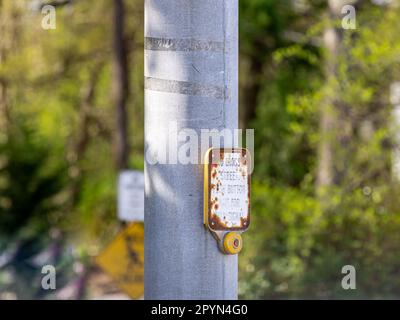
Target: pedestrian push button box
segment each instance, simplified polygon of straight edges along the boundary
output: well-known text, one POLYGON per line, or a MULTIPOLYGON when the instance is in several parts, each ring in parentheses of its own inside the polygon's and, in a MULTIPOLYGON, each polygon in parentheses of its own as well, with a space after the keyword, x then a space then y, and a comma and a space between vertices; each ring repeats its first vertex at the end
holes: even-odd
POLYGON ((250 195, 251 179, 250 168, 251 160, 249 150, 242 148, 211 148, 205 153, 204 170, 204 224, 214 236, 217 240, 220 248, 226 254, 238 254, 242 248, 243 244, 241 233, 247 230, 250 224, 250 195))

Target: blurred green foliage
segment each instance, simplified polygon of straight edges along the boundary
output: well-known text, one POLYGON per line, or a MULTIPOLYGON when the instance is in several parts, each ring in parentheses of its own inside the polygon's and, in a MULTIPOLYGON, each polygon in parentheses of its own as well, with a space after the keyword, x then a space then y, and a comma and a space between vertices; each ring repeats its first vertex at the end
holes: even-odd
POLYGON ((1 201, 0 210, 0 230, 1 234, 11 237, 17 232, 27 226, 34 224, 35 228, 34 232, 39 234, 50 227, 50 221, 55 218, 55 214, 60 208, 55 198, 62 190, 65 183, 66 173, 66 165, 62 162, 50 163, 51 159, 51 147, 47 144, 43 144, 40 138, 36 136, 33 130, 26 125, 20 120, 18 120, 18 127, 11 127, 8 138, 4 143, 0 145, 0 151, 3 163, 0 172, 1 185, 0 186, 1 201), (52 213, 52 217, 48 216, 52 213))
MULTIPOLYGON (((392 106, 389 100, 391 83, 399 79, 400 36, 393 31, 399 28, 399 8, 380 7, 363 2, 363 6, 357 10, 357 29, 343 31, 335 78, 328 81, 324 73, 324 48, 320 46, 310 47, 310 41, 321 36, 328 22, 317 8, 310 12, 308 27, 303 30, 296 43, 282 45, 274 49, 270 68, 275 68, 276 81, 267 82, 257 105, 257 116, 253 122, 256 130, 256 159, 252 197, 252 209, 253 217, 251 229, 244 235, 245 249, 240 261, 240 297, 262 299, 294 298, 397 298, 399 293, 398 271, 400 266, 399 216, 400 210, 398 182, 392 177, 391 166, 392 147, 396 147, 392 138, 392 106), (316 192, 315 181, 317 166, 317 151, 321 136, 318 128, 319 108, 328 95, 336 98, 347 110, 343 123, 352 127, 345 145, 339 138, 346 127, 337 127, 334 132, 338 138, 333 147, 337 167, 342 168, 345 175, 334 185, 322 191, 326 194, 321 200, 316 192), (357 271, 357 290, 342 290, 342 267, 346 265, 353 265, 357 271)), ((249 21, 252 17, 242 15, 241 19, 249 21)), ((254 38, 264 35, 262 29, 254 38)), ((290 23, 297 25, 296 16, 290 23)), ((248 59, 247 53, 241 59, 248 59)))

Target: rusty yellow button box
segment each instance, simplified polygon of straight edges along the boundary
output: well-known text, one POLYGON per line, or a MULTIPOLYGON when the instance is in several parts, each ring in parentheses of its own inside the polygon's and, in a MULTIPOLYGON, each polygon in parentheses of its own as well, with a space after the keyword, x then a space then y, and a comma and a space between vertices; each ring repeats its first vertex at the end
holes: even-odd
POLYGON ((251 162, 250 155, 247 149, 241 148, 211 148, 205 153, 204 176, 204 224, 220 242, 220 247, 225 253, 234 254, 238 253, 242 246, 242 241, 240 233, 246 231, 250 224, 250 201, 251 181, 250 166, 251 162), (231 242, 235 233, 237 234, 235 242, 231 242), (229 236, 225 241, 224 239, 229 236))

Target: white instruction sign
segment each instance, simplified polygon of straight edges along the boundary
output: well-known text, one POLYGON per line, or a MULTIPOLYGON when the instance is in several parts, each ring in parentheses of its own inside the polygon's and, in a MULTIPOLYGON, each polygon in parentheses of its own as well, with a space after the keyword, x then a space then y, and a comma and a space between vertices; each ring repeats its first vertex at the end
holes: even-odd
POLYGON ((210 173, 210 186, 209 190, 210 226, 213 230, 229 230, 227 229, 243 230, 247 229, 250 221, 250 176, 248 172, 248 167, 249 161, 247 153, 245 149, 236 149, 230 152, 214 149, 212 155, 212 159, 219 159, 218 163, 212 163, 210 173))
POLYGON ((120 173, 118 181, 118 218, 123 221, 131 222, 136 221, 144 222, 144 175, 142 171, 130 170, 125 170, 120 173))

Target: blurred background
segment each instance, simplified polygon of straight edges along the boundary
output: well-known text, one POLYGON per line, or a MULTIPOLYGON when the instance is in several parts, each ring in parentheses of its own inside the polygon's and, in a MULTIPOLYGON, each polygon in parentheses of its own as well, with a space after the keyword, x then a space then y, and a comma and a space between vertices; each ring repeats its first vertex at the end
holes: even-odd
MULTIPOLYGON (((320 0, 240 0, 240 128, 255 128, 255 166, 252 189, 252 227, 244 234, 246 246, 240 256, 239 291, 241 299, 320 298, 400 298, 400 154, 397 150, 400 136, 400 2, 395 0, 324 1, 320 0), (357 290, 342 290, 343 265, 353 265, 357 271, 357 290), (340 11, 348 3, 355 9, 356 25, 342 24, 346 13, 340 11)), ((143 0, 13 0, 0 0, 0 299, 89 299, 122 294, 114 282, 93 263, 93 259, 115 236, 121 228, 116 216, 116 184, 118 173, 123 168, 143 169, 143 47, 143 0), (57 291, 41 290, 41 269, 44 264, 53 264, 57 271, 57 291), (42 8, 46 3, 56 7, 56 29, 42 29, 42 8)))

